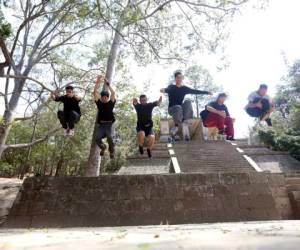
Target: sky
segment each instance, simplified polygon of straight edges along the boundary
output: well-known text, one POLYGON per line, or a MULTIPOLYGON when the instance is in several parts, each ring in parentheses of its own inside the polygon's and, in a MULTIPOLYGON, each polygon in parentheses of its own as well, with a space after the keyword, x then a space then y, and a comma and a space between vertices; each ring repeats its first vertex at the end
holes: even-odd
MULTIPOLYGON (((265 83, 269 85, 269 91, 270 95, 274 95, 276 91, 276 86, 281 83, 281 79, 287 72, 287 64, 292 64, 296 59, 300 58, 300 34, 298 26, 300 22, 300 0, 270 0, 269 6, 264 10, 258 10, 251 7, 244 8, 241 14, 236 16, 234 20, 230 25, 230 37, 226 45, 226 49, 225 53, 230 64, 228 67, 220 72, 216 70, 216 63, 214 59, 208 57, 203 60, 203 56, 199 54, 199 63, 201 60, 201 65, 208 69, 213 77, 216 84, 222 85, 224 90, 230 95, 227 104, 232 117, 236 118, 235 128, 236 130, 236 137, 243 137, 247 136, 249 130, 249 126, 253 125, 253 119, 248 117, 244 111, 244 107, 247 103, 247 97, 251 91, 255 91, 260 83, 265 83)), ((140 86, 147 82, 151 84, 151 99, 155 99, 159 97, 159 89, 167 85, 170 75, 179 68, 173 65, 164 66, 156 64, 152 64, 143 69, 133 65, 130 70, 133 74, 133 82, 140 86)), ((0 106, 0 112, 3 113, 3 103, 1 99, 0 106)))
MULTIPOLYGON (((254 124, 254 120, 246 115, 244 110, 249 93, 257 89, 259 84, 264 83, 268 84, 269 88, 269 93, 271 96, 275 94, 277 85, 281 83, 281 79, 287 72, 287 63, 292 64, 296 59, 300 58, 300 34, 299 29, 300 17, 299 13, 300 7, 300 1, 296 0, 270 0, 269 6, 263 10, 258 10, 251 7, 248 7, 242 11, 241 15, 236 16, 230 28, 230 39, 227 41, 226 50, 227 59, 231 65, 219 73, 216 69, 215 61, 208 58, 206 62, 201 61, 201 64, 208 69, 213 77, 216 84, 223 86, 225 92, 229 93, 229 98, 227 104, 232 117, 236 118, 235 128, 237 137, 241 138, 247 136, 250 127, 254 124)), ((151 65, 145 70, 136 70, 134 81, 141 82, 151 79, 153 92, 153 97, 156 98, 160 95, 158 91, 164 83, 167 83, 170 75, 176 68, 151 65)))

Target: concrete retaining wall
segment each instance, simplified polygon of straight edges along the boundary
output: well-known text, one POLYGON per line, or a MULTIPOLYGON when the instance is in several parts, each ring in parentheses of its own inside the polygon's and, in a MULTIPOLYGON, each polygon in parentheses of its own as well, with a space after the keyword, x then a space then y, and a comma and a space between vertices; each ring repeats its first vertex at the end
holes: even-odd
POLYGON ((133 176, 119 175, 103 176, 95 178, 75 177, 47 178, 28 178, 24 181, 23 186, 12 208, 5 227, 58 227, 148 225, 193 223, 262 220, 273 220, 282 219, 287 215, 281 212, 286 209, 281 206, 281 202, 286 195, 284 187, 284 176, 259 173, 241 173, 227 174, 185 174, 147 175, 133 176))

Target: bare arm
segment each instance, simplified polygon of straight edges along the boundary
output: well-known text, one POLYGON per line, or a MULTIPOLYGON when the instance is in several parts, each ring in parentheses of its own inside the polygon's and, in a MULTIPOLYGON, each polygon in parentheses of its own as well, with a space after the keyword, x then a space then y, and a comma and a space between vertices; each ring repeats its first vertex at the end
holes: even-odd
POLYGON ((98 91, 102 80, 104 79, 102 75, 99 75, 96 80, 95 85, 93 92, 93 98, 95 99, 93 100, 97 102, 100 98, 99 91, 98 91))
POLYGON ((157 106, 161 106, 160 105, 162 101, 162 96, 160 96, 160 97, 156 103, 157 103, 157 106))
POLYGON ((132 102, 134 106, 138 104, 138 102, 137 98, 133 98, 133 101, 132 102))
POLYGON ((206 109, 210 112, 215 113, 223 117, 226 117, 226 112, 224 111, 218 110, 210 106, 207 106, 206 109))
POLYGON ((262 103, 260 102, 256 102, 258 103, 250 103, 245 107, 248 108, 260 108, 261 110, 262 106, 262 103))
POLYGON ((111 94, 111 97, 110 98, 112 102, 115 102, 116 100, 116 94, 114 90, 111 86, 111 84, 107 81, 106 80, 106 85, 107 85, 109 90, 111 94))
POLYGON ((51 91, 50 95, 53 101, 54 100, 55 101, 57 97, 58 99, 59 95, 59 94, 57 90, 56 90, 52 92, 51 91))

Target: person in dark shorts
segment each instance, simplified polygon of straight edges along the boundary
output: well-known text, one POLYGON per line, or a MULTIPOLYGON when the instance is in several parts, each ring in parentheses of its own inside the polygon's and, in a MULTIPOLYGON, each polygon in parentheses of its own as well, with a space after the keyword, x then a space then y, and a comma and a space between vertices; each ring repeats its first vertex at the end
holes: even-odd
POLYGON ((97 128, 95 141, 100 148, 100 155, 104 157, 106 146, 102 139, 106 138, 108 143, 109 149, 110 158, 113 159, 115 150, 113 138, 112 133, 112 127, 115 120, 115 116, 113 110, 115 106, 116 100, 116 96, 115 92, 111 86, 111 85, 106 79, 106 78, 101 75, 97 77, 93 93, 94 100, 97 106, 98 111, 97 120, 97 128), (109 91, 105 90, 101 90, 100 96, 99 93, 98 94, 101 83, 102 82, 109 91))
POLYGON ((60 96, 58 91, 51 92, 51 97, 54 101, 63 103, 63 110, 59 110, 57 113, 58 118, 61 124, 64 129, 64 134, 67 136, 74 136, 74 132, 75 124, 80 120, 81 114, 79 103, 81 100, 81 98, 75 95, 74 92, 74 88, 71 86, 67 86, 65 89, 65 95, 61 96, 60 96))
POLYGON ((261 84, 258 90, 251 93, 248 98, 248 104, 245 108, 245 109, 249 116, 259 118, 260 121, 264 121, 266 122, 268 126, 272 126, 272 122, 270 116, 273 111, 274 111, 274 107, 271 98, 267 95, 268 87, 266 84, 261 84))
POLYGON ((152 149, 154 145, 155 141, 155 135, 153 129, 152 112, 154 108, 160 105, 162 101, 162 97, 159 98, 159 100, 154 102, 148 103, 147 96, 145 95, 141 95, 138 102, 137 98, 133 98, 133 105, 136 111, 137 115, 137 128, 136 126, 137 133, 137 137, 139 148, 139 150, 140 154, 144 154, 144 143, 145 137, 148 139, 147 152, 149 158, 153 157, 152 156, 152 149))
POLYGON ((172 116, 175 126, 170 132, 174 136, 176 135, 182 122, 186 121, 193 118, 193 110, 191 101, 187 100, 184 100, 185 95, 190 94, 202 94, 200 95, 206 94, 211 95, 211 92, 207 91, 203 91, 189 88, 189 87, 183 85, 183 81, 184 77, 182 72, 178 71, 174 73, 175 83, 170 85, 166 88, 161 89, 161 93, 167 93, 169 98, 169 102, 168 113, 172 116))
POLYGON ((230 117, 230 115, 227 106, 224 104, 228 96, 224 93, 220 93, 218 96, 216 101, 210 102, 200 114, 204 126, 208 128, 215 127, 218 129, 220 135, 226 135, 226 139, 229 140, 234 140, 234 127, 233 125, 234 119, 230 117))

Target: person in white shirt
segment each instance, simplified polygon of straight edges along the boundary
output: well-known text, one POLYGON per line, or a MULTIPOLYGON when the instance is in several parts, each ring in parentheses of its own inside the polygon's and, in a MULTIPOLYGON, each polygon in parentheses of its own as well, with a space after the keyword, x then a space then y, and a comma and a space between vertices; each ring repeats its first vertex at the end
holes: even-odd
POLYGON ((245 108, 245 109, 249 116, 259 118, 261 122, 262 121, 264 121, 269 125, 267 126, 272 126, 272 122, 270 116, 274 109, 272 99, 267 95, 268 87, 266 84, 261 84, 258 90, 251 93, 248 97, 248 104, 245 108))

